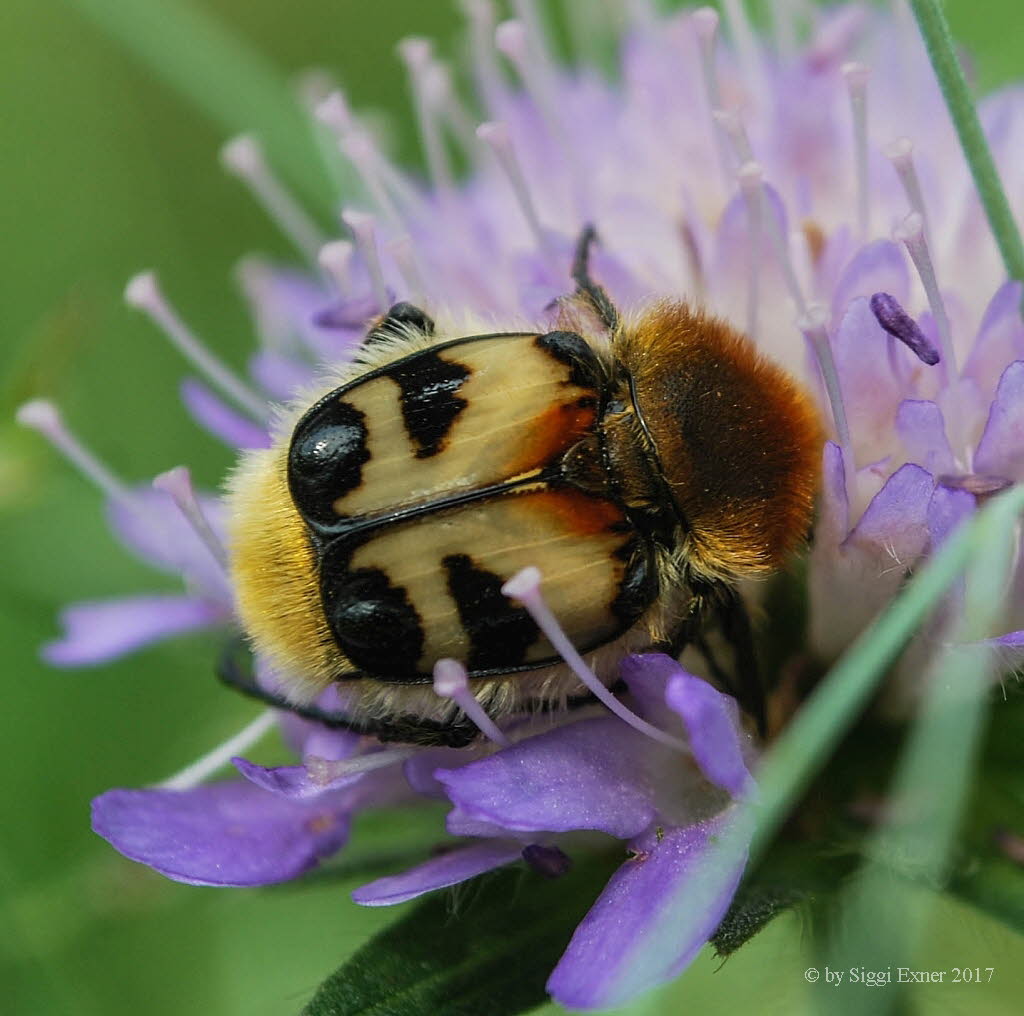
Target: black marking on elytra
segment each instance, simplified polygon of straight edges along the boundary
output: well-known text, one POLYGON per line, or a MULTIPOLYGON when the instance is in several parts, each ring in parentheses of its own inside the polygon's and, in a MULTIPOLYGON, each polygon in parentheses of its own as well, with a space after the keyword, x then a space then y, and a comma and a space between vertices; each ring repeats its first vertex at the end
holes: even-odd
POLYGON ((626 556, 628 561, 622 580, 619 585, 616 597, 610 606, 613 614, 623 622, 631 624, 658 598, 660 586, 653 554, 648 546, 629 543, 622 548, 623 553, 616 556, 626 556))
POLYGON ((321 594, 325 618, 339 647, 352 664, 364 672, 384 681, 418 677, 418 665, 425 639, 422 622, 404 587, 393 586, 385 572, 375 568, 348 569, 351 547, 330 546, 321 563, 321 594))
POLYGON ((469 639, 470 647, 466 663, 470 672, 497 667, 513 667, 523 662, 529 649, 539 638, 539 629, 525 608, 515 607, 500 590, 504 580, 497 575, 478 566, 468 554, 453 554, 443 558, 442 563, 448 574, 448 589, 457 606, 461 623, 469 639))
POLYGON ((288 456, 288 482, 292 498, 301 515, 310 523, 325 525, 337 520, 338 515, 333 506, 335 501, 360 486, 362 479, 362 467, 371 457, 367 443, 367 430, 364 413, 342 399, 335 399, 321 404, 302 418, 293 435, 288 456))
POLYGON ((435 322, 423 310, 410 303, 402 301, 393 305, 379 322, 368 331, 364 340, 366 344, 402 336, 411 328, 425 335, 433 335, 435 331, 435 322))
POLYGON ((471 375, 471 369, 456 362, 444 359, 431 349, 422 353, 411 362, 400 361, 384 372, 401 390, 400 405, 406 432, 415 446, 417 458, 427 458, 438 454, 442 449, 456 419, 469 403, 456 393, 471 375))
POLYGON ((584 388, 600 388, 604 380, 604 371, 597 355, 590 345, 577 333, 565 331, 556 331, 537 336, 534 344, 560 362, 570 367, 569 382, 584 388))

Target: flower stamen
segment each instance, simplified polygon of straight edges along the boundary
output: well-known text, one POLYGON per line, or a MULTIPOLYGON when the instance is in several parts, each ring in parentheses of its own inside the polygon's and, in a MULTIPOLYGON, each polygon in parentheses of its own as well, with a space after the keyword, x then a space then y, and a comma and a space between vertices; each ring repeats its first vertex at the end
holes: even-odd
POLYGON ((155 477, 152 483, 153 488, 169 495, 199 538, 227 575, 229 568, 229 561, 226 549, 210 524, 196 495, 188 467, 178 466, 155 477))
POLYGON ((504 123, 495 121, 480 124, 476 130, 476 135, 491 150, 510 185, 519 208, 533 236, 539 251, 546 257, 550 257, 550 246, 538 215, 537 210, 511 140, 509 130, 504 123))
POLYGON ((15 414, 17 422, 40 433, 77 468, 82 475, 93 483, 111 500, 127 502, 133 498, 129 488, 68 429, 57 406, 49 400, 35 399, 21 405, 15 414))
POLYGON ((923 363, 932 366, 940 362, 940 355, 915 321, 906 312, 894 297, 884 292, 877 292, 871 297, 869 305, 878 323, 886 332, 906 345, 923 363))
POLYGON ((739 168, 738 175, 740 186, 751 195, 759 210, 761 222, 765 224, 791 297, 795 305, 798 316, 803 316, 807 310, 807 304, 791 258, 788 241, 776 217, 767 207, 763 168, 759 162, 747 162, 739 168))
POLYGON ((229 763, 232 758, 246 751, 274 728, 277 722, 277 710, 267 709, 240 731, 171 777, 155 785, 154 789, 181 791, 192 789, 229 763))
POLYGON ((941 294, 927 241, 924 234, 924 220, 921 214, 912 211, 903 221, 897 232, 897 238, 905 244, 923 285, 936 325, 947 384, 952 388, 960 378, 952 341, 951 326, 941 294))
POLYGON ((317 251, 326 239, 319 228, 269 168, 261 144, 250 135, 241 135, 226 143, 221 150, 221 162, 225 169, 243 181, 249 188, 270 217, 300 252, 312 261, 317 251))
POLYGON ((467 672, 461 664, 452 659, 440 659, 435 665, 433 671, 433 687, 436 694, 443 698, 453 701, 486 737, 501 748, 508 747, 511 742, 505 734, 489 716, 469 689, 467 672))
POLYGON ((436 76, 432 73, 433 65, 432 46, 429 40, 419 37, 409 37, 399 42, 397 50, 406 66, 415 108, 420 138, 426 158, 429 176, 434 189, 442 193, 450 193, 454 186, 454 178, 438 116, 438 93, 436 76))
POLYGON ((667 746, 688 753, 690 749, 687 743, 654 726, 631 711, 613 694, 587 665, 573 646, 544 600, 540 590, 541 570, 531 566, 518 572, 501 587, 503 595, 521 602, 551 644, 588 690, 616 716, 641 733, 667 746))
POLYGON ((533 51, 527 28, 521 20, 507 20, 498 25, 495 34, 495 45, 512 63, 528 94, 532 98, 551 137, 560 148, 570 177, 577 206, 577 217, 584 220, 589 218, 583 196, 586 192, 584 175, 575 146, 570 141, 563 126, 557 103, 553 96, 550 81, 550 74, 546 76, 541 66, 541 60, 533 51))
POLYGON ((155 273, 148 271, 134 276, 127 284, 124 297, 128 305, 145 312, 164 333, 174 346, 209 380, 255 420, 261 423, 265 422, 268 408, 266 401, 245 383, 188 328, 161 292, 155 273))
POLYGON ((868 134, 867 127, 867 84, 871 71, 867 65, 857 62, 848 62, 842 66, 842 73, 847 85, 852 119, 856 171, 858 235, 865 242, 870 234, 870 218, 871 214, 870 197, 868 134))
POLYGON ((723 110, 716 64, 716 45, 719 23, 719 14, 711 7, 702 7, 692 13, 691 19, 697 39, 705 96, 711 121, 710 127, 727 191, 732 188, 732 162, 726 140, 715 115, 723 110))
POLYGON ((370 278, 371 286, 378 308, 382 313, 389 306, 390 300, 379 256, 376 231, 376 220, 374 216, 352 209, 347 209, 342 212, 341 219, 351 230, 357 248, 367 268, 370 278))
POLYGON ((934 248, 929 219, 923 198, 923 194, 913 158, 913 145, 909 138, 901 137, 887 147, 885 153, 892 164, 899 178, 912 211, 921 216, 925 238, 930 250, 934 248))
POLYGON ((851 496, 855 490, 856 468, 850 431, 838 373, 826 326, 828 312, 819 304, 811 304, 798 321, 798 326, 813 351, 824 381, 831 407, 837 435, 843 454, 847 489, 851 496))
POLYGON ((328 274, 343 297, 350 294, 352 285, 351 272, 354 249, 352 242, 342 240, 328 242, 319 251, 317 257, 318 264, 328 274))
POLYGON ((494 44, 496 17, 493 3, 488 0, 463 0, 464 13, 470 24, 470 52, 475 83, 483 100, 483 107, 495 113, 501 108, 505 89, 497 62, 494 44))

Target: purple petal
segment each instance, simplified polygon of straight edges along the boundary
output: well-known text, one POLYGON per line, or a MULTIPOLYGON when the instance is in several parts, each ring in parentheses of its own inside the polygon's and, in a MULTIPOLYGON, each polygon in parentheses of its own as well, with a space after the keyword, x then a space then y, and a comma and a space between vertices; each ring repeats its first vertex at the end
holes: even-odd
POLYGON ((313 867, 319 860, 339 850, 348 837, 349 816, 341 812, 268 794, 248 782, 227 782, 203 786, 187 791, 155 790, 111 790, 93 801, 93 829, 125 856, 145 864, 175 881, 212 886, 254 886, 286 881, 313 867))
POLYGON ((341 767, 335 766, 332 770, 326 760, 294 766, 264 767, 239 757, 232 759, 232 763, 245 778, 255 785, 271 793, 296 800, 307 800, 317 798, 326 793, 351 786, 370 774, 362 772, 354 773, 337 772, 341 767))
POLYGON ((491 822, 511 830, 534 831, 602 830, 621 839, 636 835, 654 820, 653 792, 644 762, 646 739, 615 718, 602 718, 576 722, 528 739, 457 770, 437 770, 436 777, 446 787, 449 798, 466 817, 491 822))
POLYGON ((880 291, 891 295, 899 305, 906 302, 909 286, 909 276, 905 256, 893 241, 883 239, 872 242, 860 249, 843 272, 834 291, 832 306, 833 320, 839 320, 852 300, 858 297, 868 297, 880 291))
POLYGON ((313 368, 299 360, 277 353, 261 350, 250 359, 250 372, 262 388, 275 400, 286 401, 292 398, 315 379, 315 373, 313 368))
POLYGON ((405 776, 410 786, 417 792, 423 795, 445 799, 445 787, 436 780, 435 773, 439 768, 455 768, 472 761, 478 756, 478 752, 473 749, 432 748, 419 752, 404 763, 405 776))
POLYGON ((677 976, 693 959, 720 922, 734 894, 746 862, 745 850, 740 858, 722 859, 718 877, 708 879, 709 864, 717 863, 712 852, 723 822, 722 818, 683 828, 671 827, 637 845, 638 855, 620 867, 579 926, 548 982, 547 989, 556 1001, 572 1009, 603 1009, 622 1004, 642 992, 677 976))
POLYGON ((994 391, 1001 375, 1007 364, 1024 358, 1024 323, 1021 319, 1020 309, 1024 287, 1020 282, 1007 282, 993 296, 983 316, 976 341, 964 367, 964 374, 974 379, 986 397, 994 391))
POLYGON ((47 662, 60 666, 79 666, 97 664, 121 657, 151 643, 228 620, 229 614, 219 605, 193 596, 151 595, 74 604, 61 611, 60 618, 64 631, 63 636, 43 647, 42 655, 47 662))
POLYGON ((900 404, 896 418, 896 426, 911 461, 921 466, 933 474, 952 472, 955 468, 955 460, 945 430, 943 414, 933 401, 906 400, 900 404))
POLYGON ((932 550, 939 546, 958 528, 972 516, 976 504, 974 496, 966 490, 949 488, 941 485, 935 489, 927 510, 927 522, 932 550))
POLYGON ((849 531, 849 508, 846 487, 844 461, 842 449, 832 441, 825 443, 823 455, 822 482, 822 499, 819 523, 816 530, 815 542, 835 546, 845 539, 849 531))
MULTIPOLYGON (((152 566, 183 575, 212 598, 228 606, 232 605, 232 594, 222 567, 205 544, 198 536, 169 495, 150 486, 133 489, 129 498, 107 502, 108 522, 120 541, 152 566)), ((202 495, 199 499, 205 516, 215 533, 223 540, 225 531, 223 506, 220 500, 202 495)))
POLYGON ((737 705, 734 699, 719 692, 706 681, 687 673, 683 668, 677 665, 677 673, 669 680, 666 690, 666 702, 682 718, 695 759, 708 780, 726 790, 735 797, 742 796, 752 790, 752 779, 744 761, 743 744, 747 739, 742 731, 737 705))
POLYGON ((976 472, 1008 477, 1016 481, 1024 479, 1024 361, 1016 361, 1006 368, 1000 379, 985 428, 976 450, 974 464, 976 472))
POLYGON ((628 654, 620 665, 620 673, 638 707, 639 714, 650 721, 654 721, 657 717, 666 715, 665 693, 667 682, 679 669, 678 663, 668 655, 661 653, 628 654))
POLYGON ((271 439, 266 429, 227 405, 210 389, 200 381, 187 377, 181 382, 180 394, 185 407, 197 422, 208 431, 231 447, 242 448, 268 448, 271 444, 271 439))
POLYGON ((452 886, 486 872, 520 859, 522 848, 520 844, 501 841, 483 843, 452 850, 431 859, 399 875, 382 877, 352 892, 354 902, 367 906, 385 906, 401 903, 431 891, 452 886))
POLYGON ((894 473, 870 503, 846 542, 846 549, 888 553, 908 567, 923 549, 927 536, 925 521, 934 486, 933 478, 927 471, 915 465, 906 464, 894 473))
POLYGON ((891 452, 893 443, 892 422, 897 406, 902 397, 901 380, 895 376, 889 361, 888 350, 891 341, 871 311, 868 299, 856 296, 848 305, 833 338, 833 349, 852 434, 861 460, 871 461, 891 452))

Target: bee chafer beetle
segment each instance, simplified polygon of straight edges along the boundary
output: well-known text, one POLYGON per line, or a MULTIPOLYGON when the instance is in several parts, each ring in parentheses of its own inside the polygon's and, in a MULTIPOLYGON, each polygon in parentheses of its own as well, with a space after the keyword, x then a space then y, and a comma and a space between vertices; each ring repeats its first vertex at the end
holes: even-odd
POLYGON ((475 696, 493 717, 562 705, 585 694, 523 607, 501 594, 502 584, 528 564, 541 568, 545 600, 603 682, 614 683, 623 653, 657 647, 677 654, 690 641, 707 651, 701 629, 711 619, 733 647, 742 703, 756 715, 761 709, 747 623, 733 585, 740 579, 768 574, 803 539, 810 521, 820 450, 819 420, 802 390, 729 325, 681 303, 661 302, 635 320, 624 322, 586 271, 590 230, 581 239, 574 271, 578 287, 558 329, 444 336, 422 310, 399 303, 372 328, 355 363, 282 420, 272 448, 247 454, 234 477, 230 494, 232 562, 241 619, 251 644, 276 672, 277 690, 246 689, 312 716, 391 740, 457 745, 469 742, 476 730, 451 702, 432 693, 432 668, 442 657, 464 660, 475 696), (326 713, 310 703, 332 685, 341 693, 342 713, 326 713))

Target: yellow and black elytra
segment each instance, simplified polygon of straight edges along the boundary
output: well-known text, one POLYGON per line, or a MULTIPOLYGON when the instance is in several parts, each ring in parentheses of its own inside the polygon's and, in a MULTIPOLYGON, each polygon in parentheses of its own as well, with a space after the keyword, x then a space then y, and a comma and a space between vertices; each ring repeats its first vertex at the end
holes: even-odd
MULTIPOLYGON (((500 594, 502 583, 528 564, 541 568, 544 597, 579 650, 590 657, 600 678, 613 683, 623 653, 696 641, 709 616, 735 645, 740 670, 754 666, 735 581, 771 572, 806 534, 816 485, 819 444, 818 419, 802 391, 729 326, 681 303, 664 303, 625 323, 586 272, 590 230, 581 239, 574 272, 578 288, 558 330, 441 336, 426 313, 402 303, 371 328, 356 364, 324 385, 282 422, 272 449, 248 453, 234 478, 230 497, 232 565, 240 616, 251 644, 275 670, 276 691, 255 693, 326 721, 407 742, 460 744, 473 735, 455 705, 432 694, 432 665, 445 656, 465 662, 476 696, 492 715, 564 706, 584 691, 522 607, 500 594), (331 685, 340 692, 343 712, 326 715, 310 703, 331 685)), ((746 672, 745 705, 758 715, 757 681, 746 672)))

